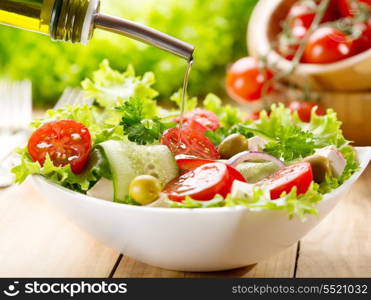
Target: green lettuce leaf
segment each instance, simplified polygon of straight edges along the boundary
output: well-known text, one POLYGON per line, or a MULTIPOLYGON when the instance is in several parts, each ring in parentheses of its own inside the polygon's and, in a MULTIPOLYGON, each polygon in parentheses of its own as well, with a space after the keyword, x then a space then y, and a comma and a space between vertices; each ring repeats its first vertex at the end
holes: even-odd
POLYGON ((165 199, 165 202, 169 204, 171 208, 203 208, 220 207, 224 206, 224 198, 220 195, 216 195, 213 200, 205 201, 201 201, 195 200, 190 197, 186 197, 182 202, 176 202, 169 199, 165 199))
POLYGON ((217 116, 222 127, 229 129, 235 125, 241 123, 243 118, 243 113, 237 107, 233 107, 229 105, 223 105, 222 100, 214 94, 210 93, 206 97, 203 101, 204 108, 215 113, 217 116))
POLYGON ((349 143, 344 137, 341 128, 342 123, 337 119, 337 115, 332 109, 328 109, 326 115, 320 116, 315 113, 315 108, 313 108, 311 115, 311 121, 308 123, 298 122, 298 126, 299 126, 304 130, 313 134, 313 140, 317 148, 321 148, 330 145, 334 145, 339 148, 349 143))
POLYGON ((84 124, 89 130, 94 145, 109 139, 123 138, 123 134, 122 130, 119 126, 120 119, 115 116, 116 122, 112 121, 112 116, 118 113, 110 109, 103 111, 98 110, 98 108, 94 106, 84 105, 68 105, 64 107, 56 110, 51 109, 46 112, 43 118, 36 119, 31 123, 31 127, 35 129, 50 121, 63 120, 73 120, 84 124))
POLYGON ((159 93, 150 87, 155 83, 155 75, 151 72, 146 73, 142 76, 135 76, 134 68, 130 65, 124 73, 121 73, 110 68, 108 60, 104 60, 100 65, 99 70, 94 72, 92 80, 90 79, 86 79, 81 83, 88 98, 92 98, 96 100, 101 107, 112 107, 116 106, 118 101, 125 101, 133 97, 137 97, 143 99, 154 99, 159 93))
POLYGON ((15 175, 15 183, 21 183, 30 175, 37 174, 45 177, 51 181, 73 190, 84 193, 96 182, 103 176, 109 178, 110 174, 107 163, 104 159, 103 155, 96 148, 91 152, 89 161, 83 173, 77 175, 72 172, 70 165, 68 165, 61 167, 54 166, 54 165, 49 156, 47 156, 43 166, 42 166, 37 162, 33 162, 26 149, 20 149, 19 153, 21 156, 21 163, 13 168, 12 171, 15 175))
MULTIPOLYGON (((186 97, 186 101, 185 112, 188 112, 193 110, 197 107, 198 101, 197 97, 192 97, 190 98, 187 94, 186 97)), ((180 89, 170 97, 170 100, 176 104, 179 109, 181 108, 182 96, 182 90, 180 89)))
POLYGON ((278 199, 272 201, 268 195, 259 187, 254 188, 252 195, 242 199, 234 198, 229 195, 225 200, 226 206, 229 207, 237 206, 241 205, 254 210, 283 210, 287 212, 290 218, 294 217, 296 215, 304 221, 306 214, 317 214, 316 204, 323 199, 319 191, 319 187, 316 183, 312 183, 308 190, 305 194, 297 195, 296 188, 295 186, 288 195, 283 195, 278 199))

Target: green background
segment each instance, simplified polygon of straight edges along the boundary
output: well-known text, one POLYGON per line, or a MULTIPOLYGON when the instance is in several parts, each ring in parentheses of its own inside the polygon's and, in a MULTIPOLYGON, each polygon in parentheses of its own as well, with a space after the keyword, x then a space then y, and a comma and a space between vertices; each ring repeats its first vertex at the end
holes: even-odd
MULTIPOLYGON (((33 83, 34 103, 39 106, 53 104, 66 86, 79 86, 81 80, 90 75, 104 58, 108 58, 113 68, 124 70, 131 62, 139 74, 148 71, 153 71, 157 77, 157 82, 155 88, 159 90, 162 98, 167 98, 172 93, 180 88, 185 69, 185 61, 156 48, 114 34, 96 30, 94 37, 88 46, 56 42, 51 42, 49 37, 4 26, 0 26, 0 68, 2 75, 16 79, 30 78, 33 83)), ((246 44, 246 28, 251 11, 258 0, 189 0, 185 1, 173 0, 102 0, 102 11, 108 13, 146 24, 190 43, 196 47, 194 68, 191 75, 190 94, 201 96, 209 92, 224 95, 223 82, 227 65, 240 57, 247 55, 246 44)))

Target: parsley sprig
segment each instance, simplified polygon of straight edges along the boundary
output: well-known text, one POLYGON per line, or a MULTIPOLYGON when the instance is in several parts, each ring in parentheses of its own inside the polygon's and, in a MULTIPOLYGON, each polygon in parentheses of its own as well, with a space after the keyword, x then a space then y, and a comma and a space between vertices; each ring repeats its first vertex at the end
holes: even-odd
POLYGON ((175 126, 175 124, 171 122, 163 122, 161 118, 157 116, 155 116, 153 112, 149 112, 145 110, 146 103, 143 99, 135 98, 131 98, 120 106, 115 109, 122 113, 122 118, 120 124, 123 127, 124 133, 128 138, 130 142, 131 141, 141 145, 151 144, 157 141, 159 141, 164 131, 169 128, 175 126))

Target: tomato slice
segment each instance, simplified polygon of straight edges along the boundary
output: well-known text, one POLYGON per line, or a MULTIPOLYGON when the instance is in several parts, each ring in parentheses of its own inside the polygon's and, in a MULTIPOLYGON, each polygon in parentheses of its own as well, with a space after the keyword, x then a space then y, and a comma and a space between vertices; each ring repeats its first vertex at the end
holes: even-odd
POLYGON ((189 171, 194 169, 198 167, 208 163, 213 163, 217 161, 213 160, 210 160, 198 158, 191 158, 179 157, 181 158, 176 158, 177 163, 180 170, 185 171, 189 171))
MULTIPOLYGON (((189 128, 193 130, 199 130, 200 132, 204 132, 208 130, 213 131, 217 130, 220 126, 217 116, 212 112, 205 109, 202 109, 198 108, 193 111, 189 112, 184 115, 183 122, 183 126, 189 128)), ((179 123, 180 122, 180 118, 176 118, 175 122, 179 123)))
POLYGON ((311 113, 313 106, 317 106, 316 114, 319 115, 325 115, 325 110, 318 104, 313 102, 303 101, 293 101, 289 103, 289 108, 292 112, 297 111, 298 115, 302 122, 310 122, 311 118, 311 113))
POLYGON ((244 182, 246 182, 246 181, 242 174, 236 169, 228 165, 227 164, 228 172, 229 172, 230 180, 231 184, 233 184, 233 181, 236 180, 244 182))
POLYGON ((28 151, 33 161, 38 162, 43 166, 47 153, 55 166, 62 166, 70 164, 73 172, 77 174, 83 170, 88 161, 91 148, 91 137, 88 129, 82 124, 72 120, 61 120, 46 123, 33 132, 28 142, 28 151))
POLYGON ((219 159, 220 156, 217 150, 210 140, 201 133, 187 128, 180 129, 178 128, 171 128, 166 130, 162 136, 161 143, 167 146, 174 155, 179 155, 181 154, 195 156, 200 158, 209 159, 219 159))
POLYGON ((306 162, 300 162, 284 168, 275 173, 267 179, 264 179, 258 183, 261 186, 268 189, 270 192, 271 199, 274 200, 279 198, 283 192, 289 193, 295 185, 297 188, 297 195, 303 194, 307 191, 310 185, 313 180, 313 176, 312 169, 310 163, 306 162))
POLYGON ((229 189, 227 186, 229 183, 229 177, 227 165, 220 163, 209 163, 198 167, 195 169, 188 172, 169 182, 162 191, 167 194, 169 198, 174 201, 181 202, 188 196, 195 200, 205 201, 213 199, 218 194, 225 196, 229 189))
MULTIPOLYGON (((177 163, 180 169, 180 170, 188 172, 196 168, 205 164, 214 163, 215 161, 203 159, 195 158, 186 158, 182 157, 177 159, 177 163)), ((240 180, 238 181, 246 182, 246 181, 242 174, 237 170, 229 165, 226 165, 228 170, 228 184, 226 184, 226 190, 221 193, 224 195, 226 195, 231 192, 232 185, 235 180, 240 180)))

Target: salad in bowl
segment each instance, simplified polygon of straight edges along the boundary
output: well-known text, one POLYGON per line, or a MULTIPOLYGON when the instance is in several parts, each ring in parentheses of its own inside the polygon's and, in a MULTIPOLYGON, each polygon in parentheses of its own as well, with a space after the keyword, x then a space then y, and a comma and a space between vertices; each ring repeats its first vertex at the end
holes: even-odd
MULTIPOLYGON (((188 97, 183 119, 178 108, 164 109, 155 101, 158 94, 152 87, 155 79, 152 73, 136 76, 131 66, 123 73, 113 71, 105 60, 91 78, 81 83, 87 97, 94 100, 94 105, 72 106, 48 111, 44 118, 32 121, 34 130, 25 148, 19 150, 20 164, 13 169, 18 184, 31 175, 40 193, 77 225, 117 251, 146 263, 168 269, 187 271, 213 271, 231 269, 258 262, 287 248, 298 241, 327 215, 367 166, 371 155, 370 148, 353 148, 343 136, 340 123, 332 109, 321 115, 313 108, 308 122, 301 121, 298 113, 279 104, 272 106, 269 112, 263 110, 255 120, 239 109, 224 104, 216 95, 208 94, 203 101, 188 97)), ((181 93, 177 92, 170 99, 180 108, 181 93)))
MULTIPOLYGON (((291 218, 295 214, 303 218, 307 214, 316 214, 316 205, 325 195, 343 184, 359 167, 356 151, 342 135, 341 125, 332 109, 323 115, 317 115, 314 106, 309 122, 302 122, 297 113, 280 104, 272 105, 270 112, 262 111, 256 120, 248 120, 247 114, 231 106, 223 106, 221 100, 213 94, 207 95, 198 109, 198 98, 189 98, 182 118, 179 109, 165 109, 158 106, 156 100, 157 92, 151 87, 154 82, 154 74, 148 73, 141 77, 136 76, 132 67, 123 73, 112 70, 106 60, 92 78, 85 80, 82 84, 87 96, 95 100, 93 105, 69 106, 55 110, 49 110, 44 118, 32 121, 34 130, 25 148, 19 151, 21 155, 21 163, 13 169, 17 183, 21 183, 29 175, 36 174, 73 191, 120 204, 173 208, 208 208, 242 206, 256 210, 285 210, 291 218)), ((181 95, 180 91, 172 96, 171 100, 180 107, 181 95)))

